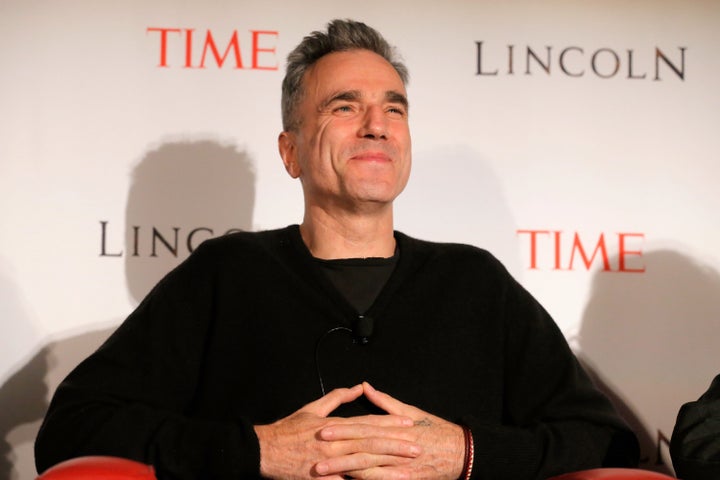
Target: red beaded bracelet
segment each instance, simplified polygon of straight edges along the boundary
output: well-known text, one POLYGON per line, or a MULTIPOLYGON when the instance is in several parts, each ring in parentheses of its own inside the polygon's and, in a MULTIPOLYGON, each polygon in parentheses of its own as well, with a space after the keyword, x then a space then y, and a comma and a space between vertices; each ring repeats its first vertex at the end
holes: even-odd
POLYGON ((474 460, 474 443, 471 431, 469 427, 462 425, 465 443, 465 449, 464 462, 463 469, 460 476, 458 480, 468 480, 471 478, 474 460))

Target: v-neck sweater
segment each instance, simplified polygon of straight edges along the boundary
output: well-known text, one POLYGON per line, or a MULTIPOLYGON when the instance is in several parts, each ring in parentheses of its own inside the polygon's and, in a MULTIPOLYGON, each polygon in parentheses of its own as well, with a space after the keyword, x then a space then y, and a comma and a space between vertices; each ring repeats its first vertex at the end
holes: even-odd
MULTIPOLYGON (((372 338, 366 346, 354 343, 336 327, 351 328, 357 314, 315 263, 302 240, 297 224, 278 230, 236 233, 203 242, 188 259, 165 277, 99 350, 78 366, 57 389, 36 443, 36 462, 40 471, 68 457, 98 454, 123 456, 154 465, 159 479, 232 479, 259 478, 260 447, 252 425, 274 422, 321 396, 321 380, 327 391, 365 381, 400 400, 448 420, 470 426, 475 444, 474 479, 540 480, 559 473, 603 466, 632 466, 637 460, 637 442, 605 397, 596 390, 576 360, 558 327, 536 300, 487 251, 467 245, 423 241, 395 232, 400 254, 398 264, 367 313, 375 320, 372 338)), ((363 414, 373 410, 362 398, 333 413, 342 416, 363 414)))

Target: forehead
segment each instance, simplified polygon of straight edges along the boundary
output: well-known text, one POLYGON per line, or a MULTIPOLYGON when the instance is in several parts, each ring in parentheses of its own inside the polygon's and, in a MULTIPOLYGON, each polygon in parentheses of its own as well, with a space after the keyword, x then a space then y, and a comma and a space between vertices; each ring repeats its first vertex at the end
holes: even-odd
POLYGON ((405 94, 405 87, 401 78, 393 66, 381 56, 368 50, 349 50, 351 51, 335 52, 326 55, 321 58, 307 70, 304 80, 304 86, 305 92, 316 98, 325 96, 341 90, 354 90, 370 93, 375 90, 383 94, 388 91, 394 91, 405 94))

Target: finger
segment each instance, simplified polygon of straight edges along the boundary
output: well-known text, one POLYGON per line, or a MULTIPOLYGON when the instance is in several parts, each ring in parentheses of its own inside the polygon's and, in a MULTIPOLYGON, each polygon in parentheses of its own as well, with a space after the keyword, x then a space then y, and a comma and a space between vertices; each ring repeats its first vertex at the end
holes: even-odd
POLYGON ((362 470, 351 471, 345 472, 345 476, 353 479, 374 480, 405 480, 412 477, 412 470, 404 465, 399 465, 397 466, 383 466, 370 468, 362 470))
POLYGON ((356 454, 337 457, 320 462, 315 465, 314 469, 317 474, 323 476, 340 474, 347 475, 353 478, 365 478, 364 472, 382 467, 406 465, 410 463, 412 459, 389 455, 377 455, 365 453, 358 453, 356 454))
POLYGON ((351 388, 343 388, 335 389, 319 399, 304 406, 300 411, 305 412, 312 413, 321 417, 327 417, 333 411, 343 404, 348 403, 356 399, 362 395, 363 391, 362 385, 357 385, 351 388))
POLYGON ((385 424, 347 423, 343 420, 324 427, 319 432, 319 436, 322 440, 329 441, 334 441, 358 439, 369 438, 391 438, 412 441, 416 436, 410 428, 415 423, 411 420, 406 420, 402 417, 395 418, 403 418, 403 423, 398 425, 394 424, 385 424))
POLYGON ((422 454, 423 450, 421 446, 413 441, 401 438, 368 437, 337 441, 328 446, 330 454, 328 459, 339 458, 345 456, 361 454, 366 454, 378 456, 388 456, 408 458, 416 458, 422 454))
POLYGON ((362 386, 364 394, 372 403, 390 414, 405 416, 414 418, 423 413, 422 411, 412 406, 406 404, 385 393, 378 391, 367 382, 363 382, 362 386))
POLYGON ((389 415, 371 415, 342 418, 338 417, 332 419, 332 423, 327 426, 336 425, 345 425, 349 426, 356 425, 361 425, 379 427, 385 427, 389 428, 396 427, 410 427, 416 424, 412 418, 407 416, 387 414, 389 415))

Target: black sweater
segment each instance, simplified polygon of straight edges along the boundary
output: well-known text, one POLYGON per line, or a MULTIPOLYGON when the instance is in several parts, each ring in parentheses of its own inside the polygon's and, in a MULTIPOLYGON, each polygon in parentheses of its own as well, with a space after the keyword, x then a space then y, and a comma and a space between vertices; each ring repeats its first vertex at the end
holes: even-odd
POLYGON ((713 381, 710 387, 697 401, 687 403, 680 409, 671 439, 670 451, 674 468, 678 477, 687 480, 717 480, 720 476, 720 374, 713 381))
MULTIPOLYGON (((403 401, 472 429, 476 452, 473 479, 542 479, 558 473, 594 467, 633 465, 637 460, 637 442, 605 398, 590 383, 553 320, 489 253, 472 246, 424 242, 396 233, 400 256, 398 265, 368 313, 375 323, 369 344, 357 345, 343 327, 350 328, 357 314, 316 266, 295 225, 281 230, 233 234, 205 242, 186 261, 165 277, 99 350, 78 366, 58 388, 36 442, 36 461, 39 472, 66 458, 95 454, 116 455, 154 464, 160 479, 231 479, 259 477, 259 445, 251 425, 276 421, 321 396, 320 381, 328 390, 365 381, 403 401)), ((335 413, 343 416, 367 413, 371 408, 361 399, 335 413)))

